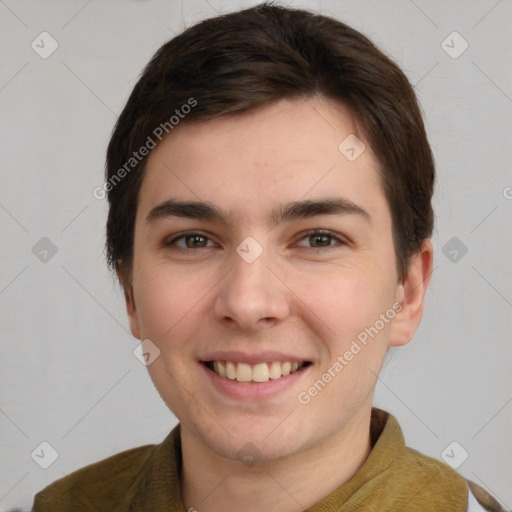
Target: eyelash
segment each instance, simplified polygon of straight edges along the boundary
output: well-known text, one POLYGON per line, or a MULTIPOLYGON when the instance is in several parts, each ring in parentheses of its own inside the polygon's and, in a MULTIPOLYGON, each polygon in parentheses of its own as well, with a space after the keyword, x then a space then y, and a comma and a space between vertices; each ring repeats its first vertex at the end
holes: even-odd
MULTIPOLYGON (((309 247, 309 249, 314 249, 318 252, 324 252, 347 244, 349 243, 332 232, 327 230, 322 230, 316 229, 306 233, 301 237, 299 241, 303 240, 305 238, 309 238, 315 236, 326 236, 338 242, 338 245, 330 245, 323 247, 309 247)), ((193 248, 185 248, 174 245, 179 240, 191 236, 199 236, 209 240, 211 239, 200 231, 189 231, 181 234, 165 242, 164 246, 169 247, 174 246, 174 249, 178 252, 185 253, 195 249, 193 248)), ((199 247, 196 249, 205 249, 209 247, 199 247)))

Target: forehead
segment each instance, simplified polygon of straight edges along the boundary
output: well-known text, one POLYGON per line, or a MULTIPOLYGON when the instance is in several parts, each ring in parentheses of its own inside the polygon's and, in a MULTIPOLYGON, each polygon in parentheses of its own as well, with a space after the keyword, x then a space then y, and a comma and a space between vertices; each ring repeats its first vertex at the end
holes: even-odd
POLYGON ((371 149, 360 133, 350 109, 336 102, 314 98, 310 99, 281 100, 271 105, 233 116, 225 116, 207 121, 183 123, 177 126, 149 156, 139 197, 138 217, 147 214, 156 205, 171 198, 210 202, 235 215, 237 220, 265 217, 269 218, 279 204, 304 199, 340 195, 353 204, 367 204, 370 210, 375 207, 386 207, 378 173, 378 165, 371 149))

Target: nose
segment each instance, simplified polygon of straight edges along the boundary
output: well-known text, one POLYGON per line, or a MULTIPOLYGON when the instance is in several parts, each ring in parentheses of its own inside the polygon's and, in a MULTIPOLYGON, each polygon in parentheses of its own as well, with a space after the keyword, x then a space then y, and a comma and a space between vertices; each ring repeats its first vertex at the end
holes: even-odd
POLYGON ((276 324, 285 319, 290 313, 289 299, 291 294, 288 288, 279 277, 279 272, 276 264, 271 261, 265 250, 251 263, 245 261, 235 250, 230 261, 231 267, 222 281, 214 305, 214 314, 217 320, 233 328, 245 331, 257 331, 276 324))

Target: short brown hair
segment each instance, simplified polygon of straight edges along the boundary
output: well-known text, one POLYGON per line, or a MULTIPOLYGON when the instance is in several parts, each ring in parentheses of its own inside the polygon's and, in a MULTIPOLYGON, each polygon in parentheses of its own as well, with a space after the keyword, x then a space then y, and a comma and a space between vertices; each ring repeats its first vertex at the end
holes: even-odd
POLYGON ((106 246, 109 267, 131 277, 135 218, 146 157, 134 160, 134 153, 154 139, 155 130, 161 126, 169 133, 173 126, 171 118, 180 112, 180 122, 207 120, 229 114, 241 113, 283 98, 323 96, 343 103, 352 109, 357 121, 379 162, 383 187, 391 212, 398 274, 401 281, 405 278, 410 257, 421 249, 421 241, 432 236, 433 212, 431 202, 435 177, 434 163, 414 89, 400 68, 365 36, 338 20, 311 12, 264 3, 254 7, 205 20, 189 28, 163 45, 145 68, 115 126, 107 151, 106 178, 109 205, 106 246), (191 105, 192 98, 195 106, 184 111, 184 105, 191 105))

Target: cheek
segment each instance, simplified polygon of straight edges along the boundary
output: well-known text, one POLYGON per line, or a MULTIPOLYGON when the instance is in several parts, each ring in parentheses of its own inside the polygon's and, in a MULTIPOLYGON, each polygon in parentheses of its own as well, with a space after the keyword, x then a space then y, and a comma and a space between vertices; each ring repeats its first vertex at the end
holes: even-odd
POLYGON ((199 299, 205 292, 201 292, 204 288, 204 279, 190 271, 189 277, 184 278, 183 270, 177 269, 170 270, 162 265, 146 265, 134 278, 134 291, 138 317, 142 336, 150 339, 158 345, 168 343, 169 339, 180 339, 175 334, 180 329, 181 325, 198 306, 199 299))
MULTIPOLYGON (((364 340, 365 330, 378 322, 379 331, 378 338, 382 339, 386 336, 390 323, 381 324, 380 316, 392 307, 393 299, 393 284, 390 279, 383 279, 381 274, 373 273, 367 269, 347 268, 338 269, 337 273, 331 271, 325 280, 317 279, 307 283, 303 280, 301 296, 307 298, 305 302, 317 318, 321 320, 324 345, 329 352, 329 359, 333 360, 348 349, 353 341, 359 337, 364 340)), ((368 356, 372 351, 369 343, 365 348, 368 356)), ((378 339, 375 335, 371 340, 378 339)), ((380 353, 381 349, 375 349, 380 353)))

